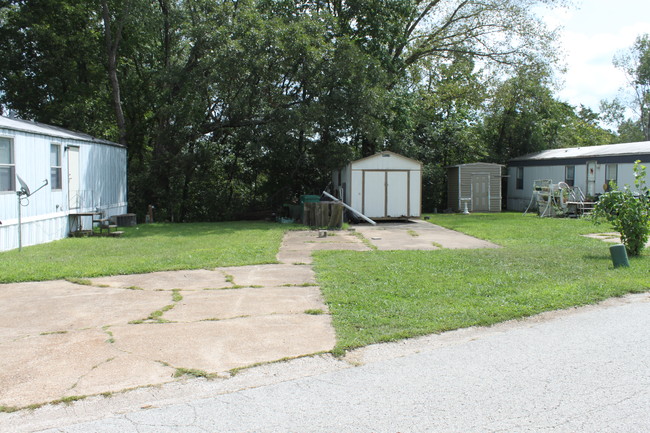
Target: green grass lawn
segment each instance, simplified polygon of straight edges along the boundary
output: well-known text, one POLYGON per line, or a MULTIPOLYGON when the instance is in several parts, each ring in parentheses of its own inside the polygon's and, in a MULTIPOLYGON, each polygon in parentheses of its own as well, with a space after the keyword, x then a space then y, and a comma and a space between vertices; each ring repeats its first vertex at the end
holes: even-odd
POLYGON ((166 270, 195 269, 270 263, 275 263, 277 254, 286 225, 258 222, 228 222, 224 223, 159 224, 148 224, 122 229, 126 232, 119 238, 100 237, 70 238, 45 244, 23 248, 22 252, 15 250, 0 253, 0 283, 24 281, 36 281, 67 278, 83 278, 109 275, 141 273, 166 270))
POLYGON ((581 234, 611 231, 606 225, 596 226, 588 220, 560 219, 543 219, 518 213, 451 215, 431 215, 431 222, 491 241, 504 247, 499 249, 461 250, 345 252, 321 251, 315 253, 315 268, 337 332, 337 353, 360 346, 477 325, 488 325, 507 320, 536 314, 544 311, 594 303, 607 298, 650 289, 650 257, 646 251, 641 257, 630 259, 631 268, 613 269, 609 253, 609 244, 599 240, 584 238, 581 234))

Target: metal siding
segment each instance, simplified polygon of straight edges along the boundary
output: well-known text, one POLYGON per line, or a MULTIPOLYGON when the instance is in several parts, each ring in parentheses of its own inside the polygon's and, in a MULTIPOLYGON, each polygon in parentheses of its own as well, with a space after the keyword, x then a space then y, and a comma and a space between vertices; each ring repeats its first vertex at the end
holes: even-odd
POLYGON ((450 167, 448 170, 448 207, 454 211, 458 211, 460 209, 459 204, 460 199, 459 190, 459 167, 450 167))
POLYGON ((409 190, 410 198, 409 203, 410 207, 408 216, 413 217, 421 217, 421 199, 422 181, 421 170, 412 170, 409 175, 410 186, 409 190))
MULTIPOLYGON (((21 176, 33 191, 43 184, 44 179, 50 180, 50 144, 54 143, 61 144, 62 150, 67 146, 80 146, 81 181, 81 189, 93 189, 93 202, 85 210, 91 210, 100 205, 106 212, 106 216, 127 213, 127 202, 126 148, 121 147, 73 139, 56 138, 41 134, 5 129, 0 129, 0 135, 14 136, 14 154, 17 174, 21 176)), ((62 155, 63 190, 52 191, 50 184, 27 199, 29 204, 21 208, 23 223, 23 245, 28 246, 56 240, 66 237, 70 229, 69 207, 67 202, 68 186, 65 180, 68 171, 66 151, 62 155)), ((15 193, 0 193, 0 252, 18 247, 17 197, 15 193)))
MULTIPOLYGON (((534 180, 543 179, 551 179, 554 184, 564 180, 566 165, 556 165, 552 166, 528 166, 524 167, 524 190, 515 190, 516 177, 515 179, 515 166, 508 168, 509 177, 508 180, 508 209, 522 211, 526 209, 532 195, 532 186, 534 180)), ((621 186, 628 184, 634 191, 634 184, 633 163, 618 164, 618 184, 621 186)), ((587 165, 575 165, 575 186, 577 186, 582 190, 584 194, 587 194, 587 165)), ((605 164, 598 163, 596 166, 595 177, 595 194, 604 192, 603 186, 605 182, 605 164)))
POLYGON ((502 184, 501 167, 497 166, 490 169, 490 212, 500 212, 502 208, 502 184))
POLYGON ((470 168, 465 166, 460 168, 459 175, 460 180, 459 185, 460 198, 463 199, 467 198, 471 198, 471 190, 472 176, 473 172, 470 168))

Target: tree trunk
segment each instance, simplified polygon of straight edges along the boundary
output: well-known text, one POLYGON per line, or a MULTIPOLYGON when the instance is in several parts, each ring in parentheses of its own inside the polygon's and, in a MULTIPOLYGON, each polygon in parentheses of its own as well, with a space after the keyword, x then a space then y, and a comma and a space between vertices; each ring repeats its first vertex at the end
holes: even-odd
POLYGON ((108 6, 107 0, 102 0, 102 12, 104 24, 104 28, 105 46, 107 58, 107 70, 112 92, 113 105, 119 134, 118 142, 126 146, 127 145, 126 130, 126 124, 122 106, 119 81, 117 74, 117 54, 123 26, 128 12, 128 3, 125 4, 124 10, 121 18, 118 23, 118 27, 115 36, 112 35, 110 14, 108 6))

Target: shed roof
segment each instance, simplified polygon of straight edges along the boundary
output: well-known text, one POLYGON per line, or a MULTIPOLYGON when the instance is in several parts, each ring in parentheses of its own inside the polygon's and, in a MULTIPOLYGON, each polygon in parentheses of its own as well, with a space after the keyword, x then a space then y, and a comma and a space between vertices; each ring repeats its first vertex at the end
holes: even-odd
POLYGON ((470 163, 447 166, 446 168, 468 167, 481 166, 495 166, 504 167, 504 165, 503 164, 491 163, 479 162, 475 162, 477 163, 470 163))
POLYGON ((413 163, 421 165, 423 164, 419 161, 390 151, 383 151, 357 160, 351 162, 350 164, 356 164, 365 161, 377 158, 386 157, 384 156, 396 157, 403 160, 413 163))
POLYGON ((521 161, 537 161, 554 160, 577 159, 584 159, 600 157, 629 156, 650 154, 650 140, 645 142, 625 143, 593 146, 570 148, 554 149, 533 153, 511 159, 512 162, 521 161))
POLYGON ((124 147, 123 145, 107 140, 96 138, 90 135, 74 131, 69 130, 59 127, 36 122, 2 116, 0 116, 0 128, 7 129, 59 138, 68 139, 73 139, 120 147, 124 147))

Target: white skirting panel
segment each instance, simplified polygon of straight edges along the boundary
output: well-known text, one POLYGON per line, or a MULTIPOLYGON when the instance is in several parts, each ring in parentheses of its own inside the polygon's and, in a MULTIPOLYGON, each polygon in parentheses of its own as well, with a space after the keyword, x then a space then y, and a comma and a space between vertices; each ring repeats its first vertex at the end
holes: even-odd
MULTIPOLYGON (((71 217, 67 215, 63 215, 59 214, 47 216, 37 219, 33 217, 22 223, 22 246, 25 247, 49 242, 62 239, 68 236, 71 230, 71 217)), ((15 219, 10 221, 4 221, 0 227, 0 251, 5 251, 15 249, 19 247, 18 223, 15 219)), ((126 205, 122 206, 116 206, 105 209, 107 216, 117 215, 126 213, 127 209, 126 205)), ((84 222, 85 226, 90 227, 91 221, 89 217, 87 221, 84 222)))

